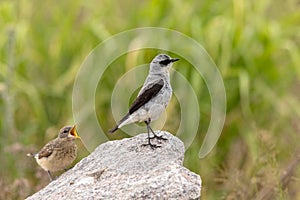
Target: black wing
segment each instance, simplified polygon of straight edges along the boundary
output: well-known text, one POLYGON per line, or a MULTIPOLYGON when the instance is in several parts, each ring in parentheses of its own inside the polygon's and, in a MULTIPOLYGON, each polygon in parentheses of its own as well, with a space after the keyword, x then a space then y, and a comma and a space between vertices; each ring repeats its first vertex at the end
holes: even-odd
POLYGON ((142 93, 141 93, 133 103, 129 109, 129 114, 131 114, 137 110, 144 105, 155 96, 157 95, 162 88, 164 84, 164 82, 161 78, 159 81, 148 88, 142 93))

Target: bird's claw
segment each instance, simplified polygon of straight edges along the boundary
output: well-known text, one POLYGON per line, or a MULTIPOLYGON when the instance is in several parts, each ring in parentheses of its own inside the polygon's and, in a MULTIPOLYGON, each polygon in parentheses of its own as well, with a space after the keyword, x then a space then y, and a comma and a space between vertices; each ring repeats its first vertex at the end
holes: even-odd
POLYGON ((169 139, 162 137, 164 136, 159 136, 155 135, 152 137, 149 138, 151 139, 155 139, 156 138, 158 140, 167 140, 169 139))
POLYGON ((160 148, 162 146, 153 144, 150 142, 146 143, 148 144, 142 144, 142 146, 148 146, 149 145, 153 150, 157 148, 160 148))

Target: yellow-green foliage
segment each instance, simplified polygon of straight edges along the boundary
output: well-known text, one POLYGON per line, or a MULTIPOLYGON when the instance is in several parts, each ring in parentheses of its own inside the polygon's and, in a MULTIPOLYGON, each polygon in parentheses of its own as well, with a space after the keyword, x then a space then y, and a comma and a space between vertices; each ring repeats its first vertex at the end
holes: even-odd
MULTIPOLYGON (((299 176, 299 170, 286 177, 289 181, 287 185, 281 179, 284 170, 296 159, 296 150, 299 149, 300 129, 300 11, 299 0, 280 1, 260 0, 252 1, 239 0, 211 1, 95 1, 66 0, 62 1, 44 0, 0 0, 0 7, 0 126, 1 130, 0 151, 1 156, 0 185, 2 189, 0 199, 21 199, 36 191, 48 183, 47 176, 34 162, 25 156, 27 152, 36 151, 56 135, 59 128, 66 124, 73 123, 72 106, 72 89, 77 71, 84 59, 95 46, 112 35, 132 28, 148 26, 170 28, 181 32, 195 39, 205 48, 219 68, 225 83, 227 102, 227 113, 225 125, 220 139, 212 152, 205 158, 199 161, 198 153, 210 120, 210 96, 204 83, 191 66, 184 62, 174 68, 187 78, 197 93, 201 110, 200 126, 197 137, 186 153, 184 165, 202 176, 203 182, 202 195, 204 199, 254 199, 262 191, 278 199, 300 199, 299 180, 290 176, 299 176)), ((96 108, 99 121, 105 131, 114 126, 110 105, 110 97, 113 86, 120 76, 132 67, 150 60, 158 51, 149 49, 140 51, 136 60, 129 62, 130 53, 121 57, 116 63, 118 70, 108 69, 100 81, 101 89, 97 88, 96 101, 96 108)), ((179 107, 174 98, 165 128, 174 132, 180 118, 179 107)), ((109 137, 121 138, 125 135, 120 130, 119 134, 109 137)), ((83 151, 80 158, 87 154, 83 151)))

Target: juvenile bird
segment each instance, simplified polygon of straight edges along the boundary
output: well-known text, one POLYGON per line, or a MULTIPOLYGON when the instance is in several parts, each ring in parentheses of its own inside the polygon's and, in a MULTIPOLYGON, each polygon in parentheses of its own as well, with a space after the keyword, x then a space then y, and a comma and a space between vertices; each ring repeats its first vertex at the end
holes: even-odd
POLYGON ((73 126, 66 126, 61 129, 59 133, 57 138, 54 139, 48 143, 36 154, 28 153, 27 156, 34 157, 36 161, 48 174, 50 181, 54 180, 51 175, 51 172, 57 171, 65 169, 69 165, 76 159, 77 153, 77 146, 74 141, 79 137, 76 130, 76 125, 73 126))
POLYGON ((137 97, 129 109, 128 113, 117 123, 116 127, 110 130, 109 132, 112 133, 123 126, 129 124, 136 122, 143 122, 147 125, 148 137, 148 144, 145 145, 151 145, 151 148, 155 148, 160 146, 151 143, 151 139, 155 138, 165 140, 167 140, 161 136, 156 135, 150 126, 151 121, 156 120, 162 113, 166 108, 171 98, 172 94, 172 90, 170 82, 170 75, 169 71, 173 63, 179 60, 178 58, 172 58, 165 54, 159 54, 154 58, 150 64, 150 68, 149 73, 137 97), (150 130, 154 136, 150 138, 150 130))

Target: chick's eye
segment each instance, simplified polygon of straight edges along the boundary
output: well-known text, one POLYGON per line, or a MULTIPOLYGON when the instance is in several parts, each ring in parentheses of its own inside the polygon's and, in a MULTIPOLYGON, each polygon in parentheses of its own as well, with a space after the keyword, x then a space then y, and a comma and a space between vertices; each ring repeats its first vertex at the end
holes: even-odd
POLYGON ((68 129, 66 129, 62 132, 67 133, 68 131, 68 129))

